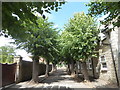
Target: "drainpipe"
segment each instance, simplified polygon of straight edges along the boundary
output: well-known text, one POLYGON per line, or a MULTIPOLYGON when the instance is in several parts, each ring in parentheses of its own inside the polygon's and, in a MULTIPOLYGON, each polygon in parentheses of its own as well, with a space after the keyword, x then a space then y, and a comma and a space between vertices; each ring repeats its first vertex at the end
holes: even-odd
POLYGON ((112 46, 110 42, 110 46, 112 58, 114 67, 116 77, 117 83, 118 88, 119 86, 119 81, 117 72, 116 68, 115 61, 112 49, 112 46))
POLYGON ((111 52, 113 62, 115 73, 116 78, 117 82, 117 86, 119 87, 119 81, 117 71, 115 63, 115 59, 113 54, 111 41, 110 38, 110 32, 108 32, 109 41, 111 52))

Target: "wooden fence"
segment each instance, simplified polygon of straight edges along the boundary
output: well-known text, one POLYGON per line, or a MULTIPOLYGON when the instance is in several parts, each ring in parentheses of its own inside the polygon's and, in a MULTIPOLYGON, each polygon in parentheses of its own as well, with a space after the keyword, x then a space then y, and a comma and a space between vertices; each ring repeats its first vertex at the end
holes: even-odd
POLYGON ((15 79, 16 67, 16 63, 12 64, 2 64, 0 63, 2 66, 2 82, 0 82, 0 86, 1 85, 3 86, 1 87, 15 83, 15 79), (2 83, 3 84, 1 84, 1 83, 2 83))
MULTIPOLYGON (((31 79, 32 77, 32 62, 21 60, 20 61, 17 65, 17 63, 9 64, 5 63, 7 64, 2 64, 0 63, 1 68, 0 79, 0 88, 14 83, 17 82, 26 81, 31 79)), ((46 66, 45 64, 39 64, 39 70, 38 71, 39 75, 41 75, 45 74, 46 66)), ((50 65, 49 70, 50 72, 52 69, 52 65, 50 65)))

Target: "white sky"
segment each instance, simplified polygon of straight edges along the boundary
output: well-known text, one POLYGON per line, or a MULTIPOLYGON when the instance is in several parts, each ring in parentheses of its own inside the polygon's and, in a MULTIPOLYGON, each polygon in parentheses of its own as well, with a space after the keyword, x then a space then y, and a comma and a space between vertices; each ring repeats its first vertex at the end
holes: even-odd
MULTIPOLYGON (((27 56, 30 56, 30 54, 28 54, 25 50, 21 49, 17 49, 15 50, 16 54, 17 55, 21 55, 23 58, 23 60, 30 61, 32 61, 32 59, 27 56)), ((14 42, 14 40, 9 38, 6 38, 2 36, 0 36, 0 46, 10 45, 11 46, 16 47, 15 45, 8 43, 10 42, 14 42)))

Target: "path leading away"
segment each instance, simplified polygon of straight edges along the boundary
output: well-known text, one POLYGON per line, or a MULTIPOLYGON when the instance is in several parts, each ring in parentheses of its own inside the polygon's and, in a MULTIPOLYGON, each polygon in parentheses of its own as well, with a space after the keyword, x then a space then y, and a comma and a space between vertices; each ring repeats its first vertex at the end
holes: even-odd
POLYGON ((97 82, 93 82, 95 83, 90 82, 88 83, 80 82, 76 82, 69 74, 68 76, 66 71, 65 70, 67 69, 63 68, 62 69, 58 69, 58 70, 50 74, 50 76, 44 80, 37 84, 33 84, 28 81, 26 82, 22 82, 15 85, 11 87, 6 89, 6 90, 10 90, 8 89, 12 90, 14 88, 22 89, 27 88, 41 88, 43 90, 75 90, 72 88, 94 88, 95 86, 95 84, 99 83, 97 82))

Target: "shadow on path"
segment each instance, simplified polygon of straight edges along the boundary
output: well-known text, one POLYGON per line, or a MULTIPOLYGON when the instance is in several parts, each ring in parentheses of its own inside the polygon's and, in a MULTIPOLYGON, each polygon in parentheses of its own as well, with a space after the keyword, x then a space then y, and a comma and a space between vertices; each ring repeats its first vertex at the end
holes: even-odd
POLYGON ((75 80, 72 78, 68 75, 67 76, 67 72, 66 71, 62 69, 58 69, 58 70, 54 72, 51 74, 50 75, 48 78, 41 82, 43 83, 52 84, 50 83, 58 82, 66 80, 75 80))
MULTIPOLYGON (((58 69, 58 70, 52 73, 49 74, 51 75, 47 78, 43 80, 39 83, 35 84, 30 83, 30 81, 24 82, 19 83, 13 86, 6 89, 4 90, 12 90, 21 89, 23 90, 23 89, 27 90, 25 89, 32 90, 38 89, 43 90, 79 90, 79 88, 87 88, 90 86, 87 86, 83 83, 77 83, 74 78, 73 78, 69 75, 67 73, 65 70, 66 69, 58 69)), ((39 80, 40 79, 43 79, 44 77, 45 76, 40 76, 39 80)))

